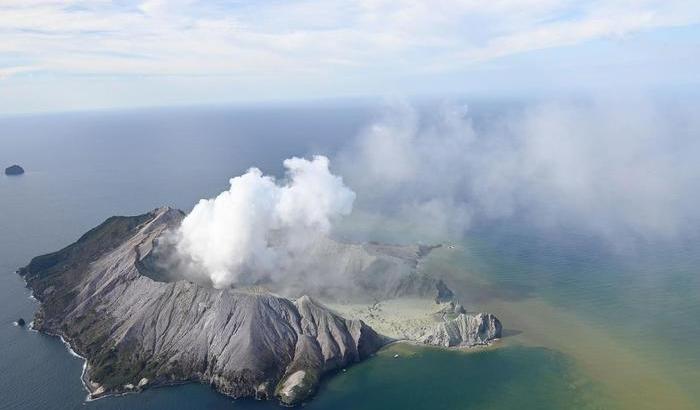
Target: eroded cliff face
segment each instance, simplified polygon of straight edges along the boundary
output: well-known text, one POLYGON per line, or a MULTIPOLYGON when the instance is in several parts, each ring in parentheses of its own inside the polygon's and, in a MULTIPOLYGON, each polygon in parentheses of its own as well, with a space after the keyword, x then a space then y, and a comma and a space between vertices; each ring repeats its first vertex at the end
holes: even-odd
POLYGON ((294 301, 263 291, 210 288, 185 281, 168 282, 156 281, 141 274, 139 266, 153 249, 154 240, 167 229, 176 226, 184 215, 178 210, 163 208, 137 217, 113 217, 89 232, 72 245, 58 252, 33 259, 21 272, 41 303, 34 322, 36 330, 64 337, 75 351, 86 358, 85 384, 94 396, 140 389, 149 386, 191 381, 209 383, 218 391, 234 397, 278 398, 286 404, 296 404, 314 393, 322 374, 361 361, 385 344, 386 339, 359 320, 347 320, 333 313, 309 297, 302 297, 294 301))
POLYGON ((471 347, 481 345, 486 345, 493 341, 501 337, 502 330, 502 326, 500 322, 493 314, 483 313, 472 314, 460 313, 452 319, 445 319, 433 325, 434 326, 417 340, 423 343, 436 346, 449 347, 471 347))

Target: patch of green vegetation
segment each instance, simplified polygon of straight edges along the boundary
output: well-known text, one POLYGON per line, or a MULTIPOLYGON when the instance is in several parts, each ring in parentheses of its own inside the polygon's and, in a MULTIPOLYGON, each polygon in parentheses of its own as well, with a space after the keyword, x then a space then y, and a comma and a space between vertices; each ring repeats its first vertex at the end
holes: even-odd
POLYGON ((146 369, 146 359, 133 352, 142 351, 137 347, 127 344, 117 347, 112 346, 99 352, 90 362, 92 371, 91 378, 102 385, 108 390, 119 389, 126 384, 137 384, 144 377, 151 379, 155 376, 155 369, 146 369))

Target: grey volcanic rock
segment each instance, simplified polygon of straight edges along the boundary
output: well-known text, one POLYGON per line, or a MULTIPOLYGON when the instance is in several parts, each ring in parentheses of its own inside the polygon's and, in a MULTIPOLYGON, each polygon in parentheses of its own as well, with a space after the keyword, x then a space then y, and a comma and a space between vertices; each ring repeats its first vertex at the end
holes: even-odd
MULTIPOLYGON (((279 292, 292 295, 309 294, 326 300, 372 301, 411 296, 416 297, 426 297, 443 300, 446 295, 443 288, 445 283, 427 274, 418 272, 421 261, 436 247, 419 245, 389 245, 372 242, 366 243, 349 243, 322 236, 313 240, 305 250, 304 255, 297 255, 294 261, 296 265, 286 270, 284 276, 277 278, 268 285, 279 292), (318 272, 322 272, 322 281, 318 280, 318 272)), ((273 246, 280 245, 275 243, 273 237, 273 246)))
POLYGON ((21 166, 17 165, 13 165, 4 169, 6 170, 4 171, 6 175, 20 175, 24 173, 25 172, 23 168, 21 166))
POLYGON ((438 280, 436 284, 436 293, 435 299, 436 303, 441 303, 453 300, 454 294, 442 280, 438 280))
POLYGON ((463 313, 459 313, 455 318, 437 323, 432 330, 418 340, 425 344, 446 347, 469 347, 488 344, 492 341, 501 337, 502 330, 502 326, 500 322, 494 315, 486 313, 480 313, 473 315, 463 313))
POLYGON ((34 327, 42 332, 63 337, 77 353, 86 358, 86 367, 83 378, 93 397, 140 389, 149 386, 195 381, 209 384, 222 393, 235 397, 278 398, 286 404, 298 403, 312 395, 322 375, 367 358, 387 341, 360 320, 345 320, 307 296, 294 301, 257 289, 215 289, 182 280, 171 282, 156 281, 143 274, 143 263, 153 250, 155 240, 167 229, 177 226, 185 215, 179 210, 162 208, 140 216, 110 218, 84 235, 75 243, 55 253, 36 257, 20 272, 41 304, 34 320, 34 327))

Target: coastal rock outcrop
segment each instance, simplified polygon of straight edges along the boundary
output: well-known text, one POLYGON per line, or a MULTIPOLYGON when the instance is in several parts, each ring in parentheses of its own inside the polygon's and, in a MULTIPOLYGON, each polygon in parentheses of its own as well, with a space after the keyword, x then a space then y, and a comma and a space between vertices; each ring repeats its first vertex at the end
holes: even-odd
POLYGON ((17 165, 12 165, 12 166, 5 168, 5 175, 10 175, 10 176, 23 174, 25 172, 23 168, 21 166, 17 165))
POLYGON ((425 344, 446 347, 470 347, 489 344, 492 341, 501 337, 502 330, 502 326, 500 322, 493 314, 483 313, 473 314, 459 313, 455 318, 443 321, 435 324, 433 328, 418 340, 425 344))
POLYGON ((454 300, 437 304, 434 299, 422 298, 399 298, 390 300, 379 301, 372 304, 344 304, 329 303, 330 307, 346 317, 362 320, 378 332, 393 339, 447 348, 468 348, 489 345, 502 337, 502 327, 500 322, 494 315, 487 313, 468 313, 464 306, 454 300))
POLYGON ((34 320, 34 328, 45 333, 60 336, 69 343, 72 349, 86 359, 83 380, 92 397, 137 390, 152 386, 194 381, 209 384, 218 391, 233 397, 279 398, 284 404, 297 404, 312 395, 324 374, 367 358, 388 341, 361 321, 344 319, 308 296, 291 300, 260 289, 216 289, 181 280, 171 282, 157 281, 142 274, 143 262, 153 250, 156 239, 165 231, 179 224, 184 214, 176 209, 160 208, 149 213, 132 217, 113 217, 88 232, 73 244, 57 252, 37 257, 19 271, 41 304, 34 320))

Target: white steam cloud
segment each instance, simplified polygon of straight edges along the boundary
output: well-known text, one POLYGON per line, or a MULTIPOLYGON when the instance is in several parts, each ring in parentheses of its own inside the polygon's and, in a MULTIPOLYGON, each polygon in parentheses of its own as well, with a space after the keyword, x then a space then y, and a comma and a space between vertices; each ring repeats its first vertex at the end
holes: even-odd
POLYGON ((258 168, 251 168, 246 174, 230 179, 230 189, 211 199, 202 199, 185 218, 173 238, 179 256, 188 261, 188 271, 205 275, 217 289, 241 282, 250 282, 267 274, 274 274, 291 252, 299 252, 303 238, 317 234, 328 234, 335 219, 351 212, 356 194, 344 185, 342 178, 331 173, 329 169, 329 159, 323 156, 316 156, 311 160, 293 157, 284 161, 286 180, 277 182, 274 177, 264 175, 258 168), (281 241, 290 244, 287 248, 273 246, 273 242, 281 235, 291 235, 295 241, 281 241))
POLYGON ((384 114, 338 153, 335 162, 344 179, 329 172, 329 159, 319 155, 310 160, 295 158, 285 160, 286 178, 281 182, 255 168, 230 180, 231 188, 212 199, 202 199, 168 240, 178 257, 171 263, 192 280, 205 280, 217 288, 242 284, 297 282, 319 288, 346 285, 342 270, 334 273, 335 255, 328 261, 310 260, 333 247, 323 243, 340 217, 355 212, 342 231, 363 239, 375 239, 390 230, 389 241, 434 243, 460 237, 475 223, 514 218, 547 227, 582 230, 619 243, 628 238, 671 238, 699 226, 700 216, 696 205, 700 198, 700 166, 696 166, 700 151, 700 118, 698 106, 660 106, 639 100, 543 104, 521 106, 484 117, 474 117, 461 105, 444 105, 436 109, 417 109, 405 103, 392 104, 384 114))
POLYGON ((383 116, 370 126, 339 155, 339 170, 358 194, 358 210, 368 211, 369 221, 404 229, 415 240, 436 240, 459 237, 476 222, 517 217, 545 226, 572 227, 616 240, 622 237, 671 238, 696 225, 700 218, 695 205, 700 198, 700 167, 696 165, 700 150, 698 105, 672 104, 639 98, 635 99, 561 102, 505 108, 484 118, 472 116, 464 106, 446 104, 438 108, 419 109, 402 102, 390 104, 383 116))

